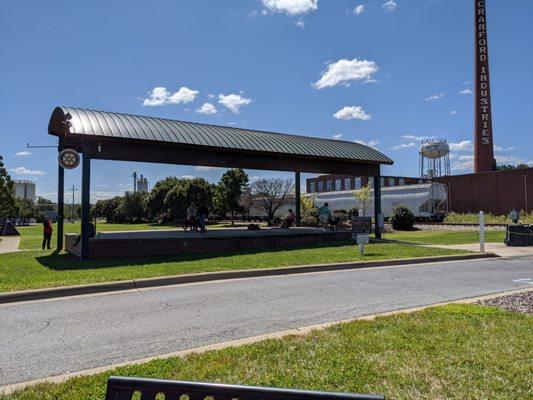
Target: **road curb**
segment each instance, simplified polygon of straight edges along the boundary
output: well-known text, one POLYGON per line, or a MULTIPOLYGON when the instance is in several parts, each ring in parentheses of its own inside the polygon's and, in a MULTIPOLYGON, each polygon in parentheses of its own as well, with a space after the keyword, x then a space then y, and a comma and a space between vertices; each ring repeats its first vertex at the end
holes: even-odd
POLYGON ((489 253, 475 253, 469 254, 387 260, 364 262, 364 261, 340 263, 295 266, 266 269, 256 269, 199 273, 111 282, 85 285, 70 286, 0 293, 0 304, 84 295, 165 286, 224 280, 297 274, 378 267, 393 266, 453 261, 484 259, 494 258, 499 256, 489 253))
POLYGON ((278 339, 289 336, 304 336, 309 334, 314 331, 319 331, 324 330, 336 325, 358 321, 370 321, 376 318, 418 312, 430 308, 452 304, 469 304, 502 296, 515 294, 533 291, 533 287, 508 291, 498 292, 485 295, 442 302, 372 314, 346 319, 316 324, 273 332, 217 343, 177 351, 109 365, 43 378, 1 386, 0 387, 0 395, 9 395, 16 391, 40 384, 58 384, 73 378, 94 375, 124 367, 142 364, 157 360, 164 360, 173 357, 185 357, 191 354, 201 354, 210 351, 221 350, 230 347, 235 347, 252 344, 266 340, 273 339, 278 339))

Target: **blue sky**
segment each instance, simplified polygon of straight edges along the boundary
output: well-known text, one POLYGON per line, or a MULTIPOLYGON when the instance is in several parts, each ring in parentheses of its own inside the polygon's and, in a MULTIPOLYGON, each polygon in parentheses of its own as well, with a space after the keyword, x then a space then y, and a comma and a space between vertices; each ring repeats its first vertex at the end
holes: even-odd
MULTIPOLYGON (((27 149, 25 144, 55 144, 54 138, 47 136, 47 123, 56 104, 285 132, 369 143, 395 160, 394 166, 383 168, 383 174, 416 176, 418 169, 417 148, 422 137, 442 137, 452 144, 452 173, 471 172, 473 116, 473 1, 461 0, 308 0, 70 1, 44 1, 8 0, 0 2, 0 153, 15 179, 35 179, 39 193, 55 200, 57 162, 55 149, 27 149)), ((530 95, 533 91, 533 39, 527 18, 533 15, 532 0, 487 1, 489 25, 494 132, 497 160, 504 163, 533 162, 533 111, 530 95)), ((143 173, 152 184, 166 175, 201 176, 216 182, 224 170, 181 166, 95 161, 92 174, 93 200, 131 189, 131 172, 143 173)), ((66 184, 80 186, 80 168, 66 174, 66 184)), ((249 171, 251 177, 285 175, 267 171, 249 171)))

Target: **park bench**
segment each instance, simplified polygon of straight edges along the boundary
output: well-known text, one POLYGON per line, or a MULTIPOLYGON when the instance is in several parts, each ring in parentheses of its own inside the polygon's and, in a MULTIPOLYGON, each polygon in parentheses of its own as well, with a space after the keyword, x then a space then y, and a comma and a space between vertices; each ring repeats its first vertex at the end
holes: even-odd
POLYGON ((309 391, 270 388, 208 383, 189 382, 165 380, 122 377, 115 377, 111 376, 108 381, 105 400, 130 400, 136 393, 140 393, 140 400, 155 400, 158 394, 163 394, 165 400, 179 400, 183 396, 187 396, 189 400, 203 400, 207 397, 213 400, 230 400, 234 399, 245 400, 372 400, 385 399, 380 395, 371 395, 344 393, 309 391))

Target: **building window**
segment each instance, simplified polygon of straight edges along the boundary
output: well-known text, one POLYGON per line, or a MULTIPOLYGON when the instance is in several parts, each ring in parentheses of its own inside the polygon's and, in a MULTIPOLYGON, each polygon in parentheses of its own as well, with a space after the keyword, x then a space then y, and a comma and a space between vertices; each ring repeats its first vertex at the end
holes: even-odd
POLYGON ((323 192, 324 188, 323 185, 324 182, 319 180, 317 186, 317 191, 319 192, 323 192))
POLYGON ((315 181, 310 181, 309 185, 309 189, 310 193, 314 193, 315 191, 315 181))
POLYGON ((391 187, 395 186, 395 178, 388 178, 388 186, 391 187))
POLYGON ((383 177, 380 178, 380 183, 383 188, 385 185, 385 178, 383 177))
POLYGON ((351 179, 349 178, 345 178, 344 185, 344 190, 350 190, 352 189, 351 184, 351 179))
POLYGON ((331 192, 332 190, 332 182, 334 181, 330 180, 327 180, 326 183, 326 192, 331 192))
POLYGON ((399 186, 404 186, 406 184, 405 179, 406 178, 399 178, 399 186))
POLYGON ((355 189, 361 189, 362 185, 362 181, 361 177, 356 177, 355 180, 355 189))
POLYGON ((371 188, 375 187, 374 186, 374 177, 368 177, 368 186, 371 188))
POLYGON ((335 191, 341 191, 342 189, 342 183, 341 179, 336 179, 335 182, 335 191))

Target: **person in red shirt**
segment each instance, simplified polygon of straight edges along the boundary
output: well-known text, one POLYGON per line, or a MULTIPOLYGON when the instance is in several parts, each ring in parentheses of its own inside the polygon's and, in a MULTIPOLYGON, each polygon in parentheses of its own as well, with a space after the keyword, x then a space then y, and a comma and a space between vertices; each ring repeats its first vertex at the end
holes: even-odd
POLYGON ((45 248, 45 244, 47 249, 51 249, 51 240, 53 229, 51 221, 49 219, 45 219, 43 223, 43 238, 42 247, 43 251, 45 248))

